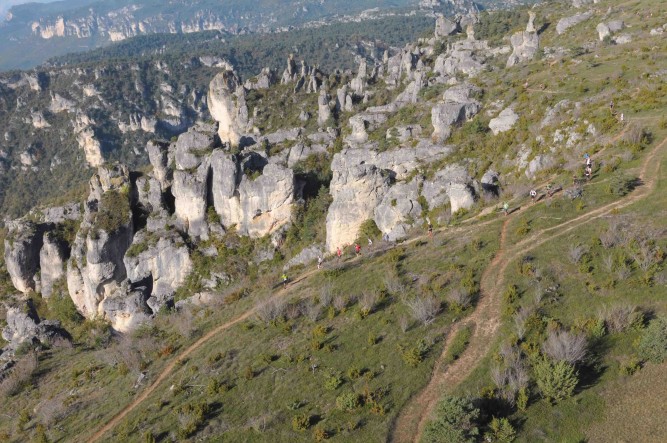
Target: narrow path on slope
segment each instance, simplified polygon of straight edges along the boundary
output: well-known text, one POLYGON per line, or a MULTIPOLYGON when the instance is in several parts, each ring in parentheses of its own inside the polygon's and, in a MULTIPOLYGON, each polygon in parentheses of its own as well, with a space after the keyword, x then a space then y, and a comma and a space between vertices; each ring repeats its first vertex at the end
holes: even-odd
POLYGON ((473 314, 464 321, 467 325, 475 325, 467 348, 460 357, 442 371, 443 361, 448 352, 452 337, 462 326, 452 328, 442 353, 435 367, 432 379, 419 395, 413 399, 399 416, 390 439, 393 442, 418 442, 437 402, 446 389, 450 389, 465 380, 489 351, 501 323, 501 295, 505 279, 505 272, 509 264, 530 250, 571 231, 576 228, 607 215, 611 212, 628 206, 648 196, 654 191, 657 184, 660 162, 655 159, 657 155, 667 143, 667 137, 645 157, 639 176, 642 185, 637 190, 626 197, 555 226, 540 231, 510 247, 505 246, 509 218, 503 225, 499 250, 483 274, 480 283, 481 299, 473 314))

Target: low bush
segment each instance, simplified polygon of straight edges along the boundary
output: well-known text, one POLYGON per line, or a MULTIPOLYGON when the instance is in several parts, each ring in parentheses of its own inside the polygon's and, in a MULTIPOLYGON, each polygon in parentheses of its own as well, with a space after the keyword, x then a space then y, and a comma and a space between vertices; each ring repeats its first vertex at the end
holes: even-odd
POLYGON ((427 443, 453 442, 462 443, 472 443, 478 441, 479 433, 478 422, 480 415, 480 410, 473 404, 472 400, 455 397, 447 396, 439 402, 435 412, 435 419, 428 424, 424 431, 422 442, 427 443))
POLYGON ((663 363, 667 358, 667 317, 664 316, 651 320, 648 326, 644 331, 639 341, 638 348, 638 352, 641 359, 655 363, 663 363))
POLYGON ((578 374, 573 365, 565 361, 559 361, 555 363, 546 359, 538 361, 534 367, 535 380, 542 397, 550 401, 559 401, 571 397, 579 381, 578 374))

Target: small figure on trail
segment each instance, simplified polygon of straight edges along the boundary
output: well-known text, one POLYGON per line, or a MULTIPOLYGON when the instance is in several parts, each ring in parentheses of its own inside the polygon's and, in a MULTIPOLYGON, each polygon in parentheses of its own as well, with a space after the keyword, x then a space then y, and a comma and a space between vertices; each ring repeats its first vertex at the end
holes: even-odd
POLYGON ((624 121, 624 113, 621 113, 620 116, 620 122, 623 123, 624 121))
POLYGON ((283 284, 284 287, 286 287, 288 282, 288 277, 286 273, 283 273, 281 277, 283 284))
POLYGON ((551 197, 553 194, 553 187, 552 183, 548 183, 546 186, 546 192, 548 197, 551 197))
POLYGON ((373 245, 373 242, 371 238, 368 238, 368 245, 369 247, 373 245))
POLYGON ((355 254, 358 256, 362 255, 361 254, 361 247, 357 242, 355 245, 355 254))
POLYGON ((322 256, 318 256, 317 267, 318 270, 321 269, 323 261, 323 257, 322 256))
POLYGON ((384 233, 383 236, 383 240, 385 243, 389 243, 389 237, 388 233, 384 233))
POLYGON ((337 247, 337 249, 336 253, 338 261, 340 261, 342 255, 342 251, 340 247, 341 246, 337 247))
POLYGON ((535 203, 537 195, 537 191, 535 189, 531 189, 530 192, 530 196, 533 204, 535 203))
POLYGON ((504 202, 502 209, 503 212, 505 216, 507 216, 509 212, 509 206, 508 202, 504 202))
POLYGON ((609 107, 612 114, 614 113, 614 103, 613 98, 610 102, 610 103, 609 107))
POLYGON ((587 180, 590 180, 592 176, 592 169, 590 165, 587 165, 585 169, 585 175, 587 180))

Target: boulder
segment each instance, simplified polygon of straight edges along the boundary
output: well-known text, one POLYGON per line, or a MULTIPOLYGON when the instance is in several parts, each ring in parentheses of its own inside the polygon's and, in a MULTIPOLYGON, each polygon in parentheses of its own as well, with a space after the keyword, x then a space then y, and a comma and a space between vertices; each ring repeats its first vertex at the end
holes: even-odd
POLYGON ((313 245, 303 249, 300 253, 296 255, 289 260, 284 267, 285 270, 299 265, 306 265, 318 259, 318 257, 324 257, 325 253, 325 246, 319 244, 317 245, 313 245))
POLYGON ((518 121, 519 117, 512 109, 508 107, 501 111, 498 117, 491 119, 489 123, 489 127, 494 135, 511 130, 518 121))
POLYGON ((409 183, 399 183, 393 186, 386 192, 381 201, 375 208, 373 219, 380 230, 384 233, 388 234, 391 241, 395 241, 406 237, 411 226, 421 218, 422 207, 418 201, 419 195, 420 179, 415 178, 409 183))
POLYGON ((555 161, 551 155, 544 155, 540 154, 535 156, 528 164, 526 169, 525 174, 528 178, 534 178, 537 173, 542 170, 551 167, 555 161))
POLYGON ((7 224, 8 233, 4 243, 4 257, 6 269, 10 276, 13 286, 19 291, 23 293, 27 293, 36 290, 35 280, 35 276, 39 269, 40 259, 40 251, 42 247, 43 237, 43 228, 27 220, 18 220, 7 224))
MULTIPOLYGON (((211 126, 201 126, 191 128, 186 132, 180 135, 173 147, 175 164, 177 170, 192 170, 200 166, 205 156, 211 152, 216 146, 217 140, 214 128, 211 126)), ((158 155, 164 156, 164 153, 158 155)), ((163 159, 156 159, 160 161, 163 159)))
POLYGON ((423 183, 422 190, 422 194, 430 208, 436 208, 450 202, 452 214, 461 208, 470 208, 475 200, 475 194, 471 178, 467 172, 466 168, 462 165, 452 164, 437 172, 432 180, 428 180, 423 183))
POLYGON ((560 19, 556 26, 556 30, 559 35, 562 35, 566 30, 591 18, 593 14, 590 10, 586 12, 580 13, 573 16, 560 19))
POLYGON ((255 90, 268 89, 275 83, 275 79, 273 71, 269 67, 263 68, 259 75, 251 79, 249 79, 245 82, 244 87, 249 90, 255 90))
POLYGON ((204 240, 208 239, 208 227, 206 219, 207 211, 209 182, 211 174, 210 161, 208 157, 204 157, 201 161, 200 165, 193 171, 175 170, 174 175, 172 189, 175 207, 175 215, 183 229, 185 229, 192 238, 200 240, 204 240))
POLYGON ((60 326, 59 321, 40 321, 31 304, 19 307, 8 307, 6 313, 6 321, 7 325, 2 329, 2 338, 9 343, 8 348, 15 351, 23 342, 40 343, 50 346, 57 337, 67 339, 67 334, 60 326))
POLYGON ((65 276, 65 271, 64 269, 65 263, 69 256, 69 252, 66 243, 59 239, 52 232, 47 232, 43 237, 43 246, 41 249, 39 258, 41 289, 41 293, 44 298, 48 298, 52 295, 54 283, 65 276))
POLYGON ((375 208, 389 188, 390 180, 388 175, 383 173, 376 165, 351 162, 344 155, 350 150, 335 154, 332 163, 333 177, 330 186, 330 192, 333 198, 327 216, 327 241, 326 246, 328 251, 335 251, 337 247, 352 243, 356 238, 359 228, 364 221, 373 218, 375 208))
POLYGON ((610 37, 612 34, 621 30, 624 28, 624 22, 619 20, 615 21, 611 21, 607 23, 601 23, 597 25, 596 29, 598 33, 600 41, 603 41, 605 37, 610 37))
POLYGON ((513 66, 519 63, 533 59, 539 48, 539 37, 534 25, 535 14, 531 10, 529 13, 529 21, 525 31, 515 33, 511 36, 510 41, 513 51, 507 62, 507 67, 513 66))
POLYGON ((220 216, 223 226, 228 227, 239 223, 240 205, 237 188, 240 183, 242 172, 235 158, 230 154, 218 149, 214 151, 211 157, 212 181, 212 186, 211 190, 215 211, 220 216))
POLYGON ((436 20, 435 29, 435 38, 442 38, 451 35, 455 33, 459 30, 457 23, 448 19, 444 15, 439 15, 436 20))
MULTIPOLYGON (((242 109, 245 101, 244 93, 241 90, 238 78, 233 70, 225 70, 214 77, 209 86, 208 99, 208 105, 211 116, 219 123, 218 134, 222 143, 228 143, 233 146, 238 146, 248 121, 244 121, 242 109)), ((247 118, 247 106, 245 112, 247 118)))
POLYGON ((318 125, 321 127, 325 126, 329 120, 331 116, 331 111, 329 103, 330 97, 324 88, 322 88, 318 99, 318 125))
POLYGON ((152 313, 146 302, 146 295, 142 289, 126 292, 121 289, 101 300, 99 307, 100 316, 106 320, 109 321, 114 330, 124 333, 131 331, 147 321, 151 318, 152 313))

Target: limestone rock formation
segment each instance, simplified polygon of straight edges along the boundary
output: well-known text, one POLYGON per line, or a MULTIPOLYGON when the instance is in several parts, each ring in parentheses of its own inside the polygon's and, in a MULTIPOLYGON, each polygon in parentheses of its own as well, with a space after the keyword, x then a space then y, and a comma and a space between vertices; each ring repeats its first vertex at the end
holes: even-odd
POLYGON ((9 343, 8 348, 15 351, 22 343, 29 342, 34 344, 41 343, 45 345, 50 345, 58 337, 66 339, 66 333, 62 330, 58 321, 40 321, 31 304, 24 306, 12 306, 7 308, 6 315, 6 321, 7 325, 2 329, 2 338, 9 343))
POLYGON ((454 213, 462 208, 468 209, 474 204, 476 196, 473 183, 464 166, 453 164, 437 172, 433 179, 425 181, 422 188, 422 194, 430 208, 434 208, 439 207, 446 203, 450 204, 451 212, 454 213))
POLYGON ((42 297, 49 298, 52 294, 54 283, 65 276, 65 263, 69 255, 68 247, 64 242, 51 232, 46 232, 43 238, 43 246, 40 251, 39 262, 41 290, 42 297))
POLYGON ((443 141, 450 137, 451 131, 451 126, 466 120, 470 120, 478 113, 481 108, 481 104, 471 96, 480 90, 478 88, 466 83, 455 86, 446 91, 443 97, 445 102, 436 105, 432 108, 431 119, 434 130, 432 138, 437 141, 443 141))
POLYGON ((514 111, 514 110, 509 107, 500 112, 500 114, 495 118, 491 119, 489 123, 489 127, 494 135, 511 130, 518 121, 519 117, 514 111))
POLYGON ((306 265, 318 259, 318 257, 324 257, 325 253, 325 249, 324 245, 319 244, 317 245, 313 245, 303 249, 303 250, 288 261, 284 267, 284 269, 288 269, 300 265, 306 265))
POLYGON ((617 21, 612 21, 605 23, 604 22, 597 25, 596 29, 598 33, 600 41, 603 41, 605 37, 610 37, 614 33, 618 32, 624 28, 624 22, 620 20, 615 20, 617 21))
POLYGON ((530 60, 535 56, 539 48, 539 37, 534 26, 535 13, 531 11, 529 13, 529 21, 525 31, 514 33, 510 39, 513 51, 507 62, 507 67, 510 67, 522 62, 530 60))
POLYGON ((27 293, 36 289, 35 282, 35 276, 39 268, 40 256, 40 251, 43 239, 43 232, 39 226, 29 221, 21 220, 7 223, 8 233, 4 243, 4 258, 6 267, 12 281, 13 286, 19 291, 23 293, 27 293))
POLYGON ((374 210, 389 188, 389 176, 373 165, 363 164, 349 164, 341 152, 334 156, 332 163, 333 178, 330 187, 330 191, 333 198, 327 217, 327 251, 334 251, 338 248, 353 242, 362 223, 374 217, 374 210))
POLYGON ((263 68, 259 75, 251 79, 245 80, 244 87, 249 90, 254 90, 267 89, 271 87, 275 82, 275 78, 274 73, 271 68, 263 68))
POLYGON ((446 37, 455 33, 459 30, 457 23, 448 19, 444 15, 439 15, 436 20, 435 29, 435 37, 438 38, 446 37))
POLYGON ((568 29, 591 18, 593 14, 590 10, 586 12, 580 13, 573 16, 560 19, 556 26, 556 30, 559 35, 561 35, 568 29))
POLYGON ((208 106, 212 117, 219 122, 218 134, 222 142, 231 144, 233 146, 238 146, 241 140, 241 136, 245 131, 247 124, 247 108, 245 105, 245 90, 240 86, 238 76, 231 70, 226 70, 216 75, 209 85, 208 98, 208 106))
POLYGON ((67 282, 70 296, 79 311, 87 318, 93 318, 101 314, 98 310, 100 302, 106 297, 116 292, 120 284, 126 277, 123 257, 132 242, 133 232, 133 223, 128 194, 130 185, 128 168, 120 165, 106 167, 101 167, 90 181, 90 195, 86 203, 82 229, 78 232, 72 248, 72 254, 67 269, 67 282))
POLYGON ((207 203, 207 193, 209 185, 210 169, 210 165, 208 159, 203 159, 194 171, 190 170, 177 169, 174 173, 172 191, 175 202, 175 215, 184 230, 192 237, 197 240, 208 240, 208 227, 206 219, 207 203))
POLYGON ((422 207, 418 201, 419 195, 420 179, 415 178, 410 183, 399 183, 391 187, 385 194, 381 201, 374 209, 373 219, 380 230, 384 233, 388 234, 389 238, 393 241, 405 238, 411 226, 408 222, 410 221, 415 222, 421 218, 422 207))
POLYGON ((329 104, 330 98, 328 94, 324 88, 320 92, 318 100, 318 125, 321 127, 325 126, 331 116, 331 109, 329 104))

